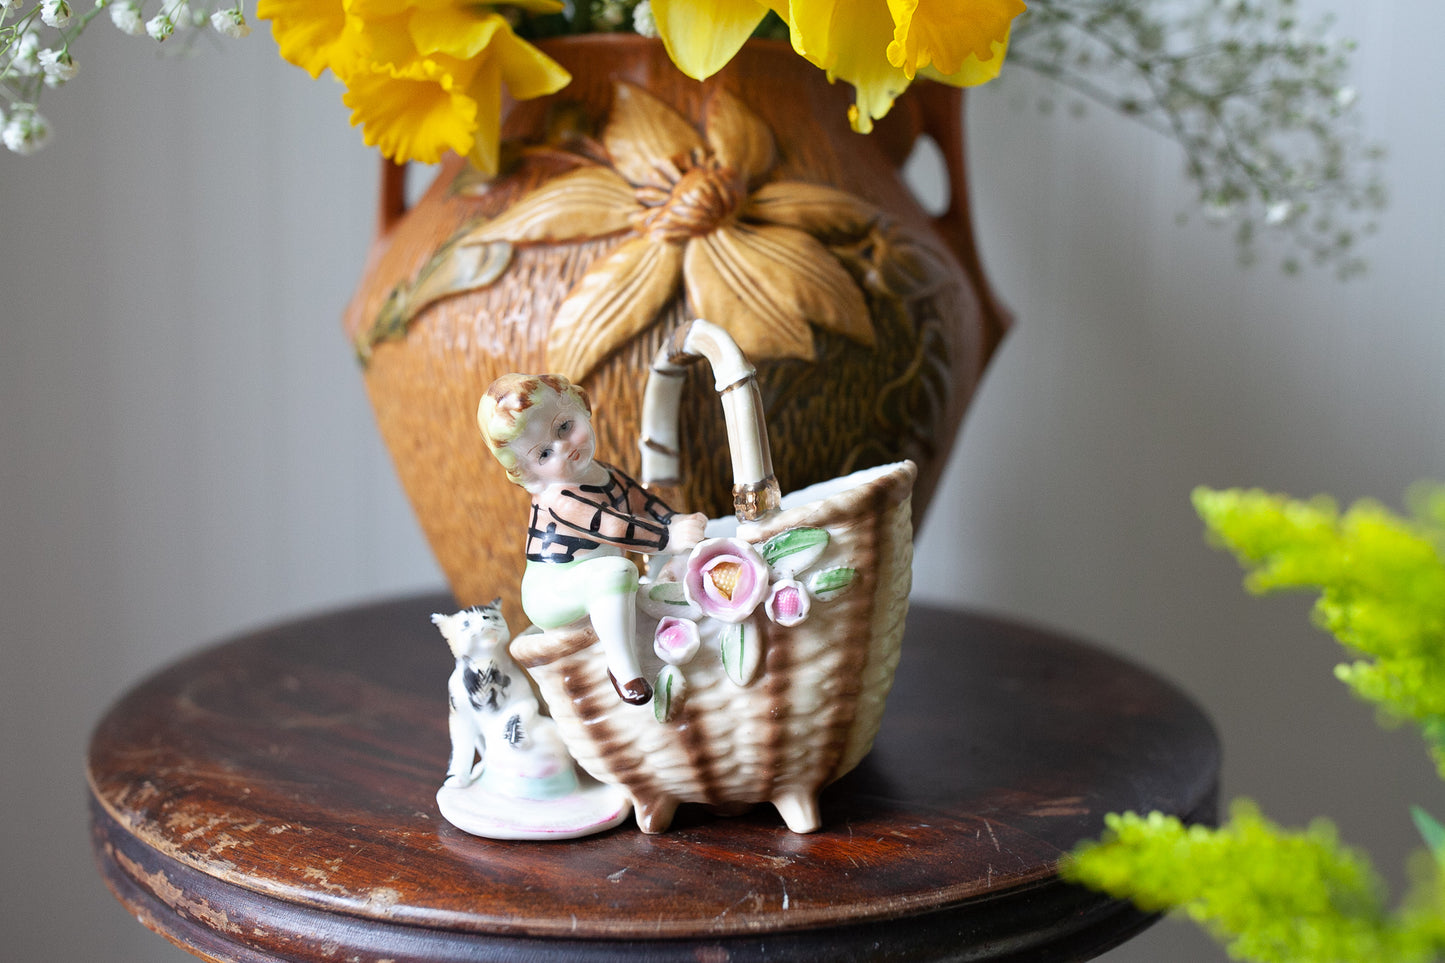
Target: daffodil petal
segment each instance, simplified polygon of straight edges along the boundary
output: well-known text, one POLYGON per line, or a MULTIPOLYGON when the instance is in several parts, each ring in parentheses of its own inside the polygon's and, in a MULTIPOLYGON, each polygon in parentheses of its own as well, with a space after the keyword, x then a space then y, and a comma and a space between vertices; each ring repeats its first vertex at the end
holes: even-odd
POLYGON ((845 6, 841 0, 792 0, 788 7, 788 22, 795 49, 808 60, 826 71, 830 80, 842 79, 855 86, 855 105, 848 110, 852 127, 861 133, 870 132, 873 121, 885 115, 895 100, 907 87, 911 78, 900 68, 888 62, 886 38, 894 35, 895 25, 886 0, 855 0, 845 6))
POLYGON ((308 72, 314 78, 330 67, 338 44, 343 42, 343 34, 347 24, 345 11, 340 0, 321 2, 314 0, 258 0, 257 17, 270 21, 273 37, 283 58, 308 72))
POLYGON ((502 79, 510 96, 520 101, 558 92, 570 82, 571 76, 563 67, 532 44, 518 37, 509 27, 497 35, 492 45, 501 69, 502 79))
POLYGON ((670 58, 684 74, 698 80, 706 79, 729 62, 766 14, 769 8, 756 0, 652 0, 651 7, 661 39, 670 58))
POLYGON ((440 53, 461 59, 469 59, 477 56, 489 47, 500 31, 511 32, 503 17, 494 13, 477 16, 470 7, 452 6, 411 16, 408 25, 411 38, 418 53, 425 56, 440 53))
POLYGON ((942 76, 953 76, 964 70, 966 61, 971 57, 977 62, 987 63, 995 57, 993 43, 1006 41, 1012 20, 1026 8, 1021 0, 886 0, 894 22, 893 39, 886 50, 890 64, 901 68, 910 79, 922 68, 933 64, 942 76))
POLYGON ((500 148, 500 119, 502 95, 502 67, 495 58, 489 57, 479 65, 468 90, 478 109, 471 150, 466 155, 469 161, 486 177, 493 177, 498 173, 500 148))
MULTIPOLYGON (((409 30, 412 13, 404 12, 384 17, 358 18, 348 17, 348 30, 357 33, 356 58, 367 69, 381 71, 391 66, 404 71, 426 59, 418 50, 409 30)), ((471 69, 467 66, 465 73, 470 77, 471 69)))
POLYGON ((936 64, 923 68, 920 73, 924 76, 957 87, 975 86, 992 80, 999 74, 1006 55, 1008 43, 1004 41, 993 41, 992 49, 993 54, 990 58, 981 60, 972 54, 965 58, 961 68, 952 75, 944 75, 937 68, 936 64))
POLYGON ((559 13, 564 11, 566 5, 560 0, 513 0, 509 5, 534 13, 559 13))
POLYGON ((362 127, 364 141, 395 161, 413 160, 434 164, 448 148, 464 156, 472 150, 478 117, 478 103, 457 88, 456 79, 433 61, 421 61, 405 68, 391 67, 378 70, 357 70, 348 81, 348 90, 342 99, 352 110, 351 123, 362 127))

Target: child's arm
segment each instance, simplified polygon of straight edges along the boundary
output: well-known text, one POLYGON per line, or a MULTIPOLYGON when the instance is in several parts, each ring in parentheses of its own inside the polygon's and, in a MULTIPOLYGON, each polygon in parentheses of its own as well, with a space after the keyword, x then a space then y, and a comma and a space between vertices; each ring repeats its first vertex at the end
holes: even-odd
POLYGON ((668 543, 675 552, 692 548, 703 538, 707 517, 701 513, 679 514, 669 506, 625 473, 609 465, 609 470, 625 492, 629 508, 636 514, 643 514, 666 524, 668 528, 668 543))

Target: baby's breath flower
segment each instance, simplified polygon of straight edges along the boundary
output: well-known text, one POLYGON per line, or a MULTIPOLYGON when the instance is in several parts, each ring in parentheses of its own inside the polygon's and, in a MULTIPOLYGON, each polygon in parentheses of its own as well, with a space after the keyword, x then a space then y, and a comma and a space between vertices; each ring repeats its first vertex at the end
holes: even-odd
POLYGON ((72 79, 78 74, 78 68, 67 50, 46 49, 39 53, 38 58, 48 84, 55 86, 72 79))
POLYGON ((1265 212, 1265 223, 1272 226, 1276 226, 1285 223, 1293 212, 1293 205, 1287 201, 1281 201, 1270 205, 1265 212))
POLYGON ((650 0, 643 0, 633 9, 633 28, 641 36, 654 38, 659 35, 655 18, 651 6, 650 0))
POLYGON ((234 38, 243 38, 250 34, 251 28, 245 18, 243 11, 239 6, 231 9, 218 9, 211 14, 210 23, 215 30, 226 36, 234 38))
POLYGON ((197 15, 197 12, 193 10, 187 0, 180 0, 166 9, 176 29, 183 29, 193 27, 204 21, 204 14, 197 15))
POLYGON ((594 28, 603 31, 612 31, 621 28, 630 18, 631 11, 626 3, 621 0, 592 0, 591 9, 591 22, 594 28))
POLYGON ((1234 206, 1226 201, 1215 200, 1204 204, 1203 213, 1205 219, 1213 223, 1223 223, 1229 221, 1235 211, 1234 206))
POLYGON ((58 29, 68 26, 72 18, 72 10, 67 0, 42 0, 40 18, 46 25, 58 29))
POLYGON ((39 73, 41 69, 39 61, 40 43, 39 35, 32 29, 27 29, 14 44, 10 70, 20 76, 33 76, 39 73))
POLYGON ((146 33, 146 27, 138 0, 117 0, 109 5, 110 18, 115 26, 124 33, 133 36, 138 36, 146 33))
POLYGON ((145 31, 150 37, 158 42, 163 42, 175 32, 175 23, 167 12, 163 11, 145 23, 145 31))
POLYGON ((42 148, 48 142, 50 135, 49 123, 31 104, 19 104, 0 132, 0 139, 10 151, 23 155, 31 154, 42 148))
POLYGON ((1358 273, 1363 264, 1353 239, 1369 231, 1384 201, 1377 148, 1364 142, 1354 88, 1346 85, 1353 45, 1332 35, 1330 20, 1305 24, 1293 0, 1031 0, 1028 11, 1014 26, 1008 60, 1014 67, 1031 67, 1071 88, 1080 97, 1107 105, 1179 142, 1206 221, 1231 226, 1243 262, 1253 262, 1261 245, 1288 247, 1280 266, 1288 270, 1301 262, 1332 266, 1341 278, 1358 273))

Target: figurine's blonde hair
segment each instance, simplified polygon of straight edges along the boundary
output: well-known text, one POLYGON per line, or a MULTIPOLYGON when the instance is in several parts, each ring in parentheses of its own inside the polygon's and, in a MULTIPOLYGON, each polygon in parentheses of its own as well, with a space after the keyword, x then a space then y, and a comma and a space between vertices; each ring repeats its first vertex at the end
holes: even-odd
POLYGON ((509 447, 525 428, 527 411, 549 394, 574 402, 591 417, 590 400, 584 390, 561 375, 549 374, 534 375, 508 374, 498 378, 491 384, 479 403, 477 418, 483 439, 494 456, 503 466, 512 482, 530 490, 527 478, 516 453, 509 447))

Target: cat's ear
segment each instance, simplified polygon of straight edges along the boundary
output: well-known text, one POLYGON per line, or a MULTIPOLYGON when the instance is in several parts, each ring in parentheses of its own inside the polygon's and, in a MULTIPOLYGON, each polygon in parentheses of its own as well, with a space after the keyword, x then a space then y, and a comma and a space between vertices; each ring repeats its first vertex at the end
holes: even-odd
POLYGON ((500 608, 502 599, 499 595, 489 603, 487 607, 492 608, 500 608))
POLYGON ((431 620, 434 625, 440 626, 447 620, 448 616, 440 613, 433 613, 431 616, 431 620))

